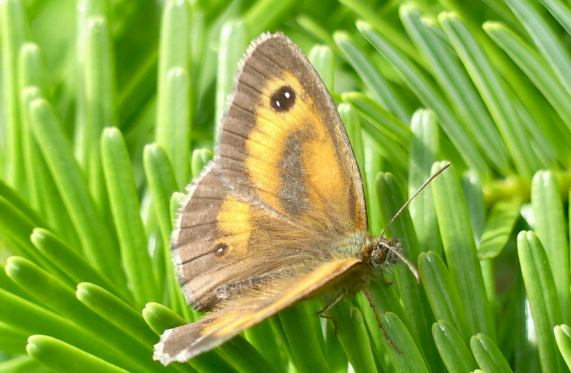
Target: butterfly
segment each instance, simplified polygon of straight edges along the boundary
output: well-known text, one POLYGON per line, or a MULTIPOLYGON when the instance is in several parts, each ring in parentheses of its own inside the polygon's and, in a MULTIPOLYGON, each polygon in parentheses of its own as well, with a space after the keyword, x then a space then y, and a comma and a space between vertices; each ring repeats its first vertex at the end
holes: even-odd
POLYGON ((358 166, 345 130, 330 95, 316 72, 301 51, 284 34, 262 34, 252 43, 238 71, 235 89, 221 127, 215 157, 189 186, 186 200, 181 208, 173 237, 172 255, 178 280, 187 301, 194 309, 209 312, 198 321, 165 331, 155 346, 154 358, 165 364, 175 361, 183 362, 215 347, 295 303, 326 291, 344 295, 354 294, 380 271, 392 252, 398 252, 398 241, 369 236, 363 185, 358 166))

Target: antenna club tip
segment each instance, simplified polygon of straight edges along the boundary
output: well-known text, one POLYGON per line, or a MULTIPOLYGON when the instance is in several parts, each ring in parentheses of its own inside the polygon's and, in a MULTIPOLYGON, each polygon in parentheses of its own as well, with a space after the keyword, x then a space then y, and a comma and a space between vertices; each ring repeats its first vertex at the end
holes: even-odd
POLYGON ((444 161, 438 161, 433 163, 432 168, 432 174, 429 179, 436 177, 438 175, 443 172, 447 169, 452 165, 451 161, 446 160, 444 161))

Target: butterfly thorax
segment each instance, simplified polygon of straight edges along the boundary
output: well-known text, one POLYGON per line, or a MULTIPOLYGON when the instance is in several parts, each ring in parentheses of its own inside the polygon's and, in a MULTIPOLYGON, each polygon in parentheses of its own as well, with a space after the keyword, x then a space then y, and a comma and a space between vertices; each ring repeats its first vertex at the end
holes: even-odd
POLYGON ((343 257, 353 257, 360 258, 360 253, 362 248, 365 244, 369 238, 367 233, 363 233, 359 232, 349 236, 344 239, 336 240, 334 251, 339 255, 343 257))

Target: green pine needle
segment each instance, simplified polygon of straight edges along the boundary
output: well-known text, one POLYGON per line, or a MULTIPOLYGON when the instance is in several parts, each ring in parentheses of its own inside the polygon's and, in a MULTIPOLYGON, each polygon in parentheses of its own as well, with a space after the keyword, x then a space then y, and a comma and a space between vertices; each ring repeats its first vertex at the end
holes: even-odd
POLYGON ((0 372, 94 371, 173 372, 265 371, 338 372, 408 371, 564 372, 571 368, 570 222, 571 166, 571 50, 565 41, 571 36, 571 6, 560 0, 453 1, 381 2, 350 0, 315 2, 264 0, 253 2, 167 0, 160 2, 81 0, 76 2, 0 0, 0 372), (420 284, 403 263, 387 267, 382 281, 372 282, 366 292, 340 302, 329 312, 336 322, 322 320, 316 315, 328 299, 317 298, 299 303, 213 350, 183 364, 162 365, 151 358, 162 331, 202 317, 186 305, 171 265, 170 242, 173 220, 186 187, 213 157, 218 129, 233 87, 234 73, 249 42, 267 30, 284 32, 304 50, 336 101, 362 174, 371 233, 379 234, 397 210, 446 159, 453 165, 422 192, 385 234, 400 238, 405 256, 419 268, 420 284))

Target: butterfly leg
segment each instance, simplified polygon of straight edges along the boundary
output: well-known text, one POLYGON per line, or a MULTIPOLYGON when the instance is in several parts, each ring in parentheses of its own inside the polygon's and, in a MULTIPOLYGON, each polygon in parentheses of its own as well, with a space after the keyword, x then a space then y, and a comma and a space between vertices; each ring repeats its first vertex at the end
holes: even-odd
POLYGON ((396 351, 400 353, 399 349, 390 337, 386 331, 381 321, 379 311, 374 302, 372 296, 367 288, 364 288, 363 290, 366 297, 375 315, 376 320, 380 328, 383 333, 385 339, 396 351))
POLYGON ((340 301, 345 297, 346 293, 346 292, 342 290, 327 304, 319 311, 318 310, 317 315, 321 318, 327 319, 333 321, 334 331, 335 336, 337 333, 337 322, 334 316, 330 314, 329 313, 330 310, 340 301))

